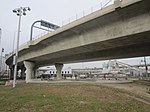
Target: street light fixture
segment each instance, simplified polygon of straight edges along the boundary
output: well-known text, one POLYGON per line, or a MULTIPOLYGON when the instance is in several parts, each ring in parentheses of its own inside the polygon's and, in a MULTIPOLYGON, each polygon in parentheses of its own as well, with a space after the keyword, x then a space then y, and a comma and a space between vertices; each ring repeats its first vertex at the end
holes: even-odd
POLYGON ((17 37, 17 41, 16 52, 15 59, 14 57, 15 61, 14 73, 13 84, 13 89, 15 86, 16 80, 17 70, 17 66, 18 54, 19 44, 20 30, 21 20, 21 16, 24 15, 25 17, 26 13, 24 12, 32 10, 28 7, 19 7, 21 8, 17 8, 13 10, 13 13, 16 13, 17 16, 19 16, 18 31, 16 32, 18 33, 17 37))

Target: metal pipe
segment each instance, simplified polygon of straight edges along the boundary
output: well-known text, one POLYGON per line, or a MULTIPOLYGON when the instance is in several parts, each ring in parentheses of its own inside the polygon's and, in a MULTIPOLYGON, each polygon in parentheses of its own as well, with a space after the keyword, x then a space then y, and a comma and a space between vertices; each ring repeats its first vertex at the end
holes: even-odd
POLYGON ((37 20, 39 21, 35 21, 31 26, 30 39, 31 42, 32 40, 33 30, 34 24, 35 24, 42 21, 43 20, 37 20))

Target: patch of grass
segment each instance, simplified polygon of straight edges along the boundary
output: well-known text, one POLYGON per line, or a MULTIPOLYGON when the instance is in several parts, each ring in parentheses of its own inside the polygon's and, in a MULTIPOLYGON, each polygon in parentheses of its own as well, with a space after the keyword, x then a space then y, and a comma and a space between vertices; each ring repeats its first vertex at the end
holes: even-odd
POLYGON ((106 87, 100 85, 84 84, 72 84, 67 84, 18 84, 15 89, 11 87, 0 86, 0 112, 53 112, 149 112, 150 110, 150 106, 141 102, 135 100, 130 97, 128 97, 128 93, 119 90, 106 87))

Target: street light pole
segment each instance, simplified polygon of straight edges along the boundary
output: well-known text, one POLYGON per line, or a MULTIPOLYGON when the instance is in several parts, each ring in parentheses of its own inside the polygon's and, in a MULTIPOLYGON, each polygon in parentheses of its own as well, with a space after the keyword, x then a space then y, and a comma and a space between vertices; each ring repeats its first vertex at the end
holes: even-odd
POLYGON ((14 52, 15 40, 16 32, 14 32, 14 34, 12 46, 12 55, 14 52))
POLYGON ((16 80, 17 70, 17 64, 18 56, 19 42, 20 32, 21 18, 21 12, 20 10, 19 19, 18 29, 18 33, 17 36, 18 34, 17 39, 17 46, 16 50, 15 63, 14 74, 13 87, 15 87, 16 80))
POLYGON ((30 11, 30 8, 28 7, 19 7, 21 8, 14 9, 13 12, 17 14, 18 17, 19 15, 19 20, 17 34, 17 42, 16 51, 15 55, 16 53, 15 58, 15 63, 14 72, 13 85, 13 89, 15 87, 17 72, 17 65, 18 57, 19 43, 20 32, 21 20, 21 16, 24 15, 25 17, 26 13, 25 13, 27 10, 30 11))

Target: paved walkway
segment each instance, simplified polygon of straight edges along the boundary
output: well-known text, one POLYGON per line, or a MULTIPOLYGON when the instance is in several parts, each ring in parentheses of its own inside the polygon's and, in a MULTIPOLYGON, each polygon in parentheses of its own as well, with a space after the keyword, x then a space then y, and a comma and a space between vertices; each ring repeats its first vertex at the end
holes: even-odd
POLYGON ((130 80, 93 80, 95 79, 91 80, 86 79, 88 80, 84 79, 85 80, 47 80, 43 81, 34 79, 35 80, 32 80, 28 83, 78 83, 76 82, 83 83, 103 83, 107 84, 108 82, 108 84, 115 83, 130 83, 134 81, 130 80))

